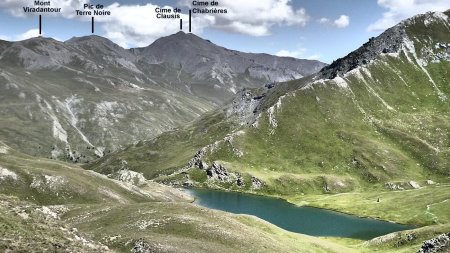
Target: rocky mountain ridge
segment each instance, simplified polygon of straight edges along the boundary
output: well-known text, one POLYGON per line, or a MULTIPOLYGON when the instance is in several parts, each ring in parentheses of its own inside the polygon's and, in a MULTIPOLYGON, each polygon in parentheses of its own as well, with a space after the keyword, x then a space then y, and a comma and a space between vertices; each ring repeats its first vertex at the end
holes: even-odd
MULTIPOLYGON (((320 72, 320 77, 328 79, 332 79, 338 76, 342 76, 348 72, 360 66, 366 65, 377 58, 381 54, 397 54, 402 50, 406 48, 408 50, 411 42, 408 38, 407 32, 407 28, 417 22, 424 22, 425 27, 434 23, 435 22, 443 21, 448 23, 448 17, 446 14, 439 12, 427 12, 429 13, 419 15, 401 22, 393 27, 388 29, 376 38, 372 37, 369 41, 356 50, 344 57, 332 62, 331 64, 323 68, 320 72)), ((443 45, 436 44, 437 47, 447 48, 447 44, 441 44, 443 45)))
POLYGON ((448 86, 449 44, 450 24, 448 11, 444 13, 429 13, 406 20, 376 38, 372 39, 361 48, 325 68, 317 74, 294 81, 271 84, 264 88, 244 90, 227 106, 203 117, 187 128, 165 134, 155 139, 127 149, 97 161, 88 167, 103 173, 109 173, 117 167, 117 160, 126 159, 132 169, 143 173, 147 177, 169 183, 183 183, 185 179, 191 184, 208 187, 223 187, 240 191, 255 190, 242 185, 251 186, 253 176, 264 184, 260 191, 271 194, 326 193, 347 192, 376 183, 384 190, 391 185, 414 184, 414 188, 437 180, 448 173, 448 139, 444 134, 448 128, 446 113, 449 109, 447 97, 450 93, 448 86), (239 175, 240 180, 224 180, 214 174, 239 175), (164 156, 141 157, 150 150, 156 155, 164 152, 164 156), (216 173, 207 173, 212 163, 216 173), (183 168, 177 174, 176 168, 183 168), (169 152, 177 152, 177 157, 169 152))
POLYGON ((105 38, 94 36, 75 38, 62 42, 49 38, 39 37, 17 42, 0 42, 0 92, 1 103, 0 138, 13 147, 31 154, 84 163, 129 144, 151 138, 165 131, 181 126, 230 99, 241 89, 248 86, 260 87, 274 78, 291 79, 318 71, 323 64, 319 62, 264 56, 256 63, 244 57, 249 54, 232 51, 215 45, 194 35, 180 33, 159 40, 145 49, 125 49, 105 38), (250 68, 257 68, 262 71, 257 75, 251 74, 250 68), (240 62, 246 62, 241 66, 233 66, 240 62), (278 71, 277 66, 286 66, 278 71))
POLYGON ((166 63, 174 67, 193 74, 196 79, 217 79, 222 85, 237 85, 233 75, 248 73, 250 77, 260 79, 265 79, 269 82, 276 82, 297 79, 318 71, 326 64, 317 61, 305 60, 301 60, 289 57, 278 57, 266 54, 262 54, 244 53, 220 47, 209 41, 200 38, 193 34, 185 34, 183 31, 178 33, 158 40, 146 48, 130 49, 138 58, 153 64, 157 64, 166 63), (172 50, 175 48, 179 50, 172 50))

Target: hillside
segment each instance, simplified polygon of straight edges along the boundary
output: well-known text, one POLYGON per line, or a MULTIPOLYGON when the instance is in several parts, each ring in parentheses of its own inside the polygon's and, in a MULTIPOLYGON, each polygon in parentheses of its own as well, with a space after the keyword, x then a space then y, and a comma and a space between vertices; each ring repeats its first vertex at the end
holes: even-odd
POLYGON ((321 239, 287 232, 261 220, 248 216, 236 215, 205 209, 189 203, 193 199, 179 190, 148 181, 128 171, 110 177, 116 177, 119 181, 91 171, 86 171, 77 166, 51 160, 34 158, 16 151, 0 142, 0 238, 0 250, 6 252, 54 251, 95 252, 206 252, 285 252, 294 252, 300 247, 307 252, 349 252, 346 247, 321 239))
POLYGON ((49 38, 39 37, 17 42, 1 41, 0 46, 0 134, 3 141, 12 147, 31 155, 81 163, 85 163, 140 140, 152 138, 163 132, 182 126, 229 100, 237 91, 249 85, 260 87, 269 82, 292 79, 317 72, 325 64, 315 61, 310 61, 264 55, 253 55, 225 49, 196 36, 180 33, 158 40, 147 48, 137 49, 125 49, 102 37, 94 36, 75 38, 62 42, 49 38), (201 68, 202 72, 193 72, 187 66, 199 68, 205 61, 214 68, 201 68), (273 76, 256 75, 252 69, 262 69, 273 76), (177 62, 184 54, 189 61, 177 62), (242 64, 237 68, 229 68, 236 62, 242 64))
POLYGON ((247 191, 291 199, 300 204, 305 203, 347 212, 415 224, 448 223, 448 217, 441 212, 449 207, 447 185, 449 181, 449 143, 448 134, 450 127, 449 111, 450 77, 450 11, 419 15, 402 22, 343 58, 336 61, 316 75, 284 83, 261 90, 246 90, 228 106, 205 116, 187 128, 164 134, 150 141, 143 142, 107 156, 91 164, 87 167, 106 174, 115 171, 120 161, 126 160, 130 169, 144 173, 146 177, 170 184, 179 184, 247 191), (371 198, 396 191, 397 197, 388 199, 386 205, 391 207, 401 199, 407 202, 414 202, 414 197, 407 194, 408 190, 414 191, 419 188, 427 192, 428 198, 421 199, 409 210, 407 205, 394 210, 391 215, 378 209, 351 208, 364 205, 363 199, 358 198, 359 194, 370 194, 371 198), (333 199, 320 196, 347 192, 349 198, 339 205, 341 198, 333 199), (438 220, 427 214, 427 206, 436 205, 436 212, 443 214, 438 220), (422 216, 405 216, 411 212, 426 213, 422 216))

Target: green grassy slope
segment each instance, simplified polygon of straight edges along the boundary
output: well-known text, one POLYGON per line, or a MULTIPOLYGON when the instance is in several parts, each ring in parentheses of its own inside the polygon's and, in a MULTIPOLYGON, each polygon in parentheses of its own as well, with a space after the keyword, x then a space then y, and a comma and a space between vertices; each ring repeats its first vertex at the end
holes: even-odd
POLYGON ((249 216, 233 215, 223 212, 210 210, 183 203, 144 203, 125 206, 121 205, 83 206, 74 208, 62 216, 63 220, 76 227, 81 231, 85 231, 93 238, 119 252, 129 252, 130 248, 137 243, 144 244, 144 248, 158 252, 296 252, 300 249, 304 252, 352 252, 350 249, 321 239, 288 232, 278 228, 268 223, 249 216))
MULTIPOLYGON (((194 185, 202 187, 218 187, 288 198, 300 198, 305 195, 317 196, 321 194, 356 193, 374 192, 378 195, 389 195, 392 189, 412 189, 418 185, 430 189, 439 190, 427 184, 428 180, 444 185, 449 182, 450 113, 450 63, 448 59, 449 50, 441 46, 450 43, 450 26, 439 15, 427 14, 416 17, 404 22, 406 35, 398 53, 381 54, 371 63, 352 70, 343 76, 333 79, 320 79, 320 75, 285 83, 267 93, 255 112, 256 122, 252 126, 235 124, 221 111, 203 118, 188 128, 165 134, 152 141, 133 146, 99 160, 87 168, 106 173, 118 169, 119 161, 124 159, 133 164, 132 169, 142 172, 148 177, 171 183, 181 183, 192 180, 194 185), (178 169, 183 168, 199 149, 209 144, 202 160, 209 165, 216 162, 222 165, 230 172, 240 173, 245 183, 240 185, 233 181, 223 182, 208 178, 205 171, 194 167, 189 172, 171 174, 178 169), (252 175, 265 183, 261 189, 252 188, 252 175), (231 132, 235 133, 231 139, 225 136, 231 132)), ((392 220, 420 224, 433 223, 427 218, 422 216, 414 219, 396 218, 392 220)), ((438 202, 450 198, 447 191, 440 191, 430 203, 438 202)), ((414 201, 410 195, 405 195, 405 202, 414 201)), ((366 215, 378 217, 379 213, 372 212, 366 215)), ((345 212, 347 206, 335 207, 345 212)), ((390 219, 388 214, 382 218, 390 219)))
POLYGON ((310 77, 286 83, 268 93, 257 108, 255 127, 238 127, 221 111, 207 116, 185 129, 164 134, 154 140, 130 147, 98 161, 88 167, 105 173, 116 168, 119 160, 124 159, 134 163, 133 169, 143 172, 152 179, 162 173, 168 174, 185 165, 200 147, 215 143, 213 150, 203 159, 210 164, 214 161, 222 162, 228 169, 261 177, 268 184, 264 190, 268 193, 288 195, 312 192, 316 193, 339 192, 379 185, 389 182, 414 180, 423 181, 427 179, 442 181, 450 172, 448 168, 450 118, 448 114, 450 109, 448 97, 450 93, 450 64, 445 57, 435 58, 446 53, 445 49, 436 47, 437 43, 446 44, 450 43, 448 24, 437 20, 427 27, 427 33, 422 34, 424 20, 429 16, 423 15, 407 21, 406 26, 407 35, 399 54, 382 54, 369 64, 353 70, 342 77, 331 80, 310 77), (243 131, 230 141, 221 141, 226 135, 237 130, 243 131), (432 41, 423 37, 434 36, 432 41))
POLYGON ((254 217, 237 215, 205 209, 189 203, 193 199, 178 190, 152 182, 147 182, 139 187, 113 180, 91 171, 87 171, 73 165, 46 159, 38 159, 19 153, 0 142, 0 250, 7 252, 53 251, 60 252, 129 252, 134 249, 139 252, 297 252, 298 247, 307 252, 351 252, 350 248, 320 239, 288 232, 267 223, 254 217))
POLYGON ((116 171, 121 168, 122 161, 127 161, 129 168, 134 171, 141 172, 148 178, 152 179, 165 174, 169 174, 176 171, 185 165, 199 149, 224 137, 231 131, 237 127, 235 122, 226 120, 224 112, 215 112, 206 114, 192 124, 184 128, 174 131, 164 133, 152 140, 148 141, 143 141, 119 151, 110 154, 89 164, 85 165, 85 167, 104 174, 108 174, 116 171))
POLYGON ((0 194, 0 251, 5 252, 100 252, 110 252, 105 246, 86 237, 81 233, 74 229, 69 227, 52 215, 56 215, 58 210, 63 210, 62 206, 61 208, 52 210, 48 208, 34 205, 28 202, 23 202, 11 197, 0 194))
POLYGON ((20 199, 43 205, 71 204, 104 203, 109 202, 130 203, 154 201, 191 201, 190 197, 174 189, 151 182, 147 182, 139 187, 123 183, 116 180, 110 179, 103 175, 91 171, 87 171, 77 166, 57 161, 32 157, 13 150, 0 142, 0 155, 0 193, 16 197, 20 199))
POLYGON ((133 146, 104 158, 88 167, 106 174, 118 169, 119 161, 125 158, 134 165, 132 169, 142 172, 148 177, 168 183, 180 184, 185 182, 200 187, 222 188, 281 197, 297 204, 321 207, 358 215, 423 226, 415 230, 387 236, 376 241, 368 243, 339 239, 332 240, 364 252, 409 252, 418 250, 422 242, 448 230, 450 202, 448 187, 450 180, 450 117, 450 73, 449 50, 441 45, 450 45, 450 24, 439 15, 425 14, 404 22, 406 35, 398 53, 380 54, 371 63, 357 68, 340 77, 332 79, 321 79, 320 75, 282 84, 268 92, 258 105, 254 115, 255 121, 244 123, 226 117, 223 111, 205 117, 188 128, 166 134, 152 141, 133 146), (181 170, 202 146, 205 154, 200 159, 210 167, 214 162, 223 166, 230 173, 241 176, 244 183, 231 179, 224 182, 207 176, 207 172, 194 166, 189 171, 181 170), (260 179, 264 184, 261 188, 254 187, 252 177, 260 179), (153 156, 144 155, 145 151, 160 155, 153 156), (225 125, 229 125, 229 129, 214 127, 225 125), (414 239, 406 235, 413 233, 414 239), (191 131, 198 128, 205 131, 191 131))

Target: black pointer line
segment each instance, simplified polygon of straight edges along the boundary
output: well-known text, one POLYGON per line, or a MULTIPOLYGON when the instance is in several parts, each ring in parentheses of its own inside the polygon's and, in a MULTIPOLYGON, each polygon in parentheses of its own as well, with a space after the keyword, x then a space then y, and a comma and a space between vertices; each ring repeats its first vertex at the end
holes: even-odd
POLYGON ((94 32, 94 17, 92 17, 92 21, 91 25, 92 35, 94 32))
POLYGON ((39 15, 39 35, 43 34, 42 33, 42 15, 39 15))
POLYGON ((180 30, 183 30, 183 23, 181 18, 180 21, 180 30))
POLYGON ((189 10, 189 31, 191 34, 192 30, 192 12, 193 11, 189 10))

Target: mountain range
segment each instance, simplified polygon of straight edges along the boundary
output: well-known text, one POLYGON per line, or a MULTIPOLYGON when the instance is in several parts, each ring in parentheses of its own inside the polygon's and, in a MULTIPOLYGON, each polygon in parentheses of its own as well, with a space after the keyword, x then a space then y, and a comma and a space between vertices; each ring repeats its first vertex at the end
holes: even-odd
POLYGON ((75 251, 159 252, 260 252, 388 252, 448 252, 450 237, 450 135, 450 10, 417 15, 401 22, 342 58, 328 65, 318 62, 243 53, 222 48, 191 34, 180 33, 155 41, 150 47, 126 50, 103 38, 97 37, 74 38, 64 43, 42 37, 20 42, 0 42, 1 100, 0 139, 0 219, 9 222, 0 228, 0 232, 11 244, 0 242, 0 249, 34 249, 69 248, 75 251), (193 205, 189 196, 172 186, 195 187, 249 193, 282 198, 296 205, 324 208, 350 214, 417 226, 413 229, 389 234, 366 241, 340 238, 319 238, 290 233, 250 216, 230 214, 193 205), (47 159, 41 156, 84 163, 82 167, 72 163, 47 159))
MULTIPOLYGON (((408 238, 429 238, 445 231, 450 221, 449 206, 450 151, 449 147, 450 113, 449 97, 450 91, 450 11, 443 13, 428 13, 410 18, 389 29, 376 38, 372 38, 358 49, 310 76, 261 89, 245 89, 229 104, 205 115, 186 128, 164 133, 156 138, 133 145, 91 163, 86 168, 105 174, 113 174, 124 160, 128 169, 142 173, 145 177, 164 184, 238 191, 280 197, 297 204, 317 207, 408 224, 423 225, 420 229, 389 235, 361 246, 361 252, 369 245, 399 245, 397 250, 411 252, 420 248, 421 240, 408 238)), ((386 246, 386 251, 395 250, 386 246)))
POLYGON ((0 41, 1 127, 0 133, 6 143, 29 154, 77 162, 87 162, 133 142, 154 137, 166 130, 182 126, 204 113, 224 104, 238 91, 246 87, 261 87, 268 83, 290 80, 317 72, 326 64, 320 62, 258 54, 243 53, 223 48, 194 35, 181 32, 158 40, 146 48, 125 49, 104 38, 97 36, 74 38, 64 42, 42 37, 16 42, 0 41))
POLYGON ((449 175, 447 138, 448 124, 449 65, 450 47, 448 13, 429 13, 406 20, 366 43, 357 50, 325 67, 318 73, 304 78, 261 89, 245 89, 228 105, 205 115, 187 128, 165 133, 154 139, 131 147, 89 165, 99 171, 114 170, 116 161, 127 160, 132 169, 142 172, 151 178, 171 174, 177 167, 182 172, 188 168, 207 168, 213 164, 221 164, 233 171, 260 177, 266 182, 267 190, 287 194, 297 194, 303 191, 326 192, 347 192, 368 184, 383 184, 391 181, 415 179, 425 180, 432 177, 449 175), (286 189, 277 189, 280 183, 284 184, 286 189), (178 155, 172 156, 169 148, 178 155), (305 189, 297 188, 301 184, 305 189))

